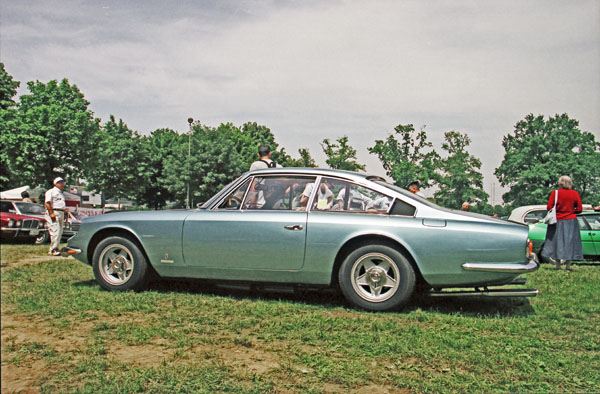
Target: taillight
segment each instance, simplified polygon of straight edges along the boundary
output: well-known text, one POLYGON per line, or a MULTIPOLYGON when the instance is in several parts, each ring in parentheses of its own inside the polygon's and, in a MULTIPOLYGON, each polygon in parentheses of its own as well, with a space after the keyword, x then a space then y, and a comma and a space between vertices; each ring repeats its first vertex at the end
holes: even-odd
POLYGON ((527 243, 528 255, 527 255, 528 257, 532 255, 533 253, 533 244, 531 240, 527 239, 527 243))

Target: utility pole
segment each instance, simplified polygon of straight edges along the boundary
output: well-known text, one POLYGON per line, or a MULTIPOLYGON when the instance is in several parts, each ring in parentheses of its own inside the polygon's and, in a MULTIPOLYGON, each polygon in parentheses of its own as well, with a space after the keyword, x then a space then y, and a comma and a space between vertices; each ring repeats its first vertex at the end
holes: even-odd
POLYGON ((188 150, 187 171, 188 180, 187 185, 187 195, 186 208, 190 210, 190 184, 191 172, 190 168, 191 146, 191 138, 193 118, 189 117, 191 118, 188 118, 189 127, 188 136, 188 150))

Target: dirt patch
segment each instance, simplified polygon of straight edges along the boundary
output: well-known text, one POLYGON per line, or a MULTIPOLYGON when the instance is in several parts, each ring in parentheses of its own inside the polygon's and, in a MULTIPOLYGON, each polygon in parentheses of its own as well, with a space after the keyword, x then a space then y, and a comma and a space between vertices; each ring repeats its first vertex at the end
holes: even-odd
POLYGON ((243 368, 250 372, 257 374, 263 374, 268 372, 272 369, 276 369, 280 367, 280 362, 279 357, 272 353, 258 349, 242 347, 229 347, 218 349, 217 353, 224 364, 243 368))
POLYGON ((62 260, 60 261, 74 260, 73 256, 66 257, 46 255, 47 256, 39 256, 24 258, 17 260, 3 259, 1 264, 1 268, 12 268, 24 266, 30 266, 37 265, 44 262, 62 260))

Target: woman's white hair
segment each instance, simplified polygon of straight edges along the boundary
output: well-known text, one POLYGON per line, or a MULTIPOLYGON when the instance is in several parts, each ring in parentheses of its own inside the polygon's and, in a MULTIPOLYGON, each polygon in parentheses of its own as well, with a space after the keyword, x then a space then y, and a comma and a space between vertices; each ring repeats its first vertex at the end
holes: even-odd
POLYGON ((559 178, 558 183, 559 187, 566 189, 572 189, 573 185, 572 179, 568 176, 564 175, 559 178))

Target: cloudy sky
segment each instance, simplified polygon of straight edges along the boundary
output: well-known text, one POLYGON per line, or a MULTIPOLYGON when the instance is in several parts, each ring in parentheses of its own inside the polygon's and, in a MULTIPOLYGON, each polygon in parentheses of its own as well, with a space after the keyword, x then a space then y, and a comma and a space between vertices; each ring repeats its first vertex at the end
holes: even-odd
MULTIPOLYGON (((165 126, 185 133, 189 116, 213 127, 227 121, 239 125, 250 120, 270 127, 280 145, 295 156, 298 148, 307 147, 322 167, 326 161, 318 142, 346 135, 370 173, 385 175, 377 158, 366 151, 378 139, 385 139, 396 125, 410 123, 425 130, 439 152, 444 132, 455 130, 468 134, 472 140, 470 152, 482 160, 486 191, 491 194, 494 170, 503 160, 502 136, 512 132, 514 124, 530 113, 548 116, 563 112, 580 121, 580 129, 592 132, 600 139, 600 0, 438 1, 431 0, 349 1, 189 0, 171 1, 146 0, 32 1, 1 1, 0 6, 0 58, 9 74, 24 85, 26 81, 69 78, 84 93, 97 117, 107 120, 110 113, 124 120, 131 128, 145 134, 165 126)), ((499 188, 496 184, 495 203, 500 202, 499 188)))

